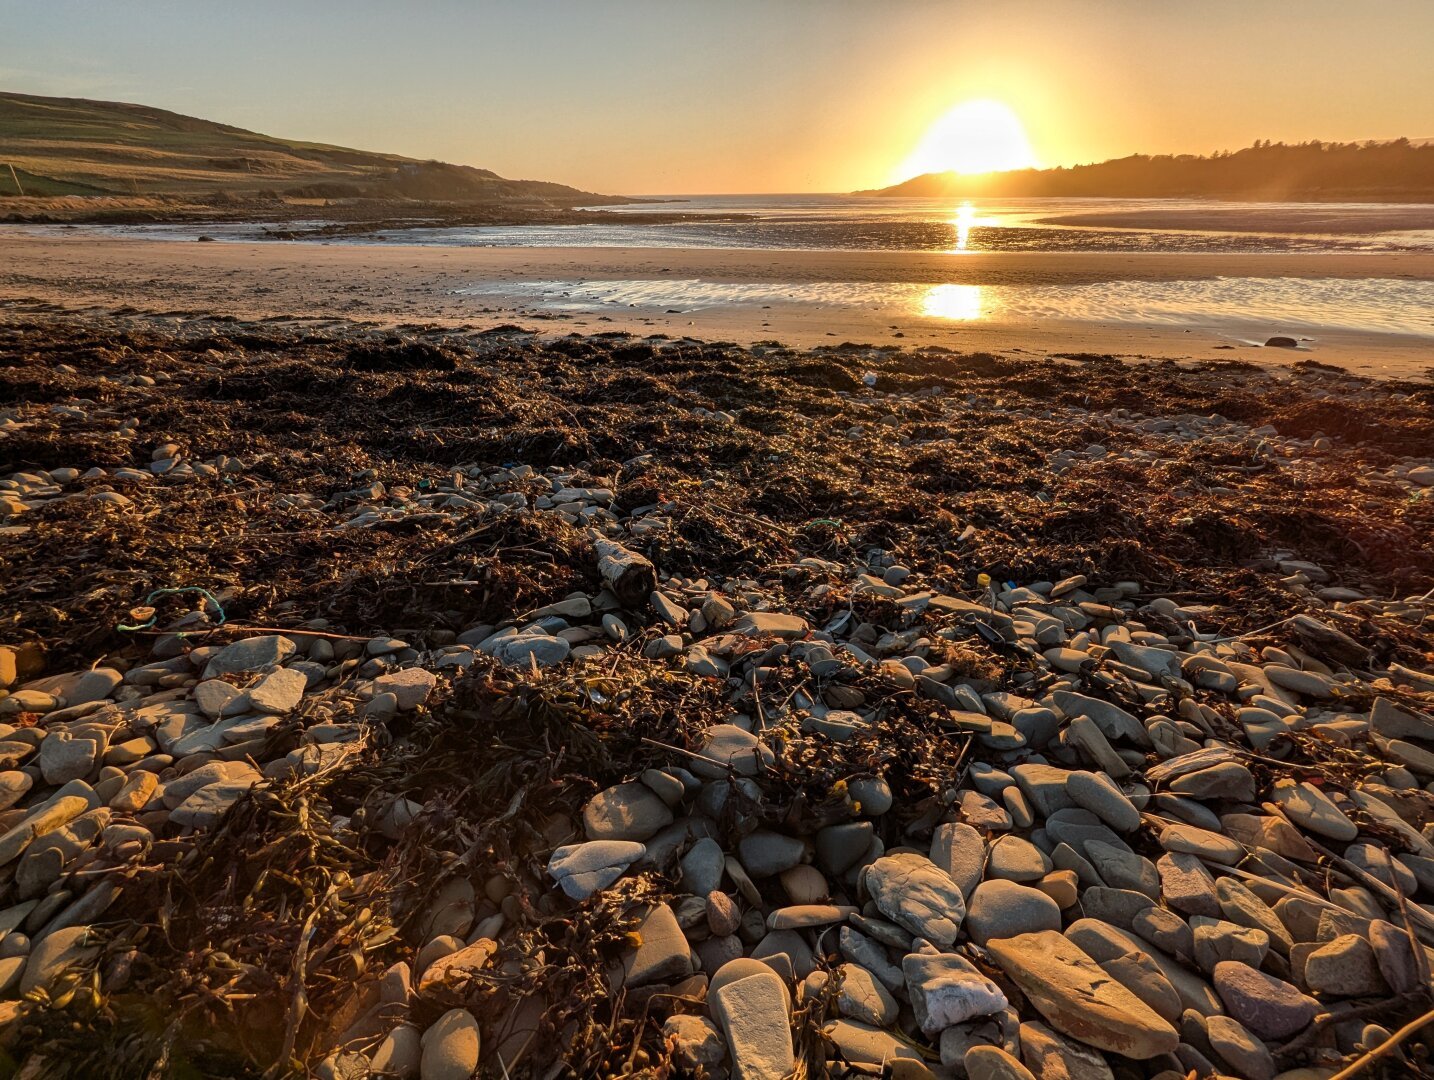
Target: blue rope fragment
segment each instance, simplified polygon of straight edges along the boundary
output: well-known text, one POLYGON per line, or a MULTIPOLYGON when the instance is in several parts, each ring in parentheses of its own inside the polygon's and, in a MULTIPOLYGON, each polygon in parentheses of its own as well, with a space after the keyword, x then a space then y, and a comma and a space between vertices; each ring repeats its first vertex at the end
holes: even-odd
MULTIPOLYGON (((146 598, 144 606, 149 606, 159 597, 189 593, 199 593, 209 602, 218 613, 218 621, 216 625, 223 625, 226 621, 227 617, 221 604, 211 592, 203 587, 186 586, 174 588, 163 588, 152 591, 146 598)), ((157 620, 157 612, 145 622, 133 625, 118 624, 116 629, 123 632, 134 632, 152 628, 157 620)), ((177 632, 177 636, 185 636, 183 632, 177 632)))

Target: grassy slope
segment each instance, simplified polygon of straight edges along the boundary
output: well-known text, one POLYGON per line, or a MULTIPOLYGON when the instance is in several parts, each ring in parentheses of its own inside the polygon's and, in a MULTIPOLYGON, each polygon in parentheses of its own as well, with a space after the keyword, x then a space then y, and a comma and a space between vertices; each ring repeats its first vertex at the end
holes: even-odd
MULTIPOLYGON (((400 172, 426 174, 433 166, 400 156, 280 139, 222 124, 135 104, 0 93, 0 195, 18 195, 8 165, 14 165, 26 195, 107 194, 130 196, 171 196, 228 194, 242 197, 320 185, 360 185, 378 195, 406 195, 394 179, 400 172)), ((443 165, 438 181, 423 186, 439 188, 427 196, 477 201, 542 200, 564 205, 582 201, 586 194, 561 185, 505 180, 485 170, 443 165)))

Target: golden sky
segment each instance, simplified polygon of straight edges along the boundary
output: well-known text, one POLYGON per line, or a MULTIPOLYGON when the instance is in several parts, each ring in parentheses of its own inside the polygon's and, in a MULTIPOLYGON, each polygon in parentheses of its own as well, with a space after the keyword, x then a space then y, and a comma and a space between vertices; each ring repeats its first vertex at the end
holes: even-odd
POLYGON ((645 0, 350 2, 135 0, 124 3, 0 0, 0 89, 142 102, 274 134, 483 166, 512 177, 556 180, 592 190, 623 193, 839 191, 888 183, 934 122, 963 100, 994 99, 1015 111, 1041 164, 1071 164, 1138 152, 1211 152, 1265 139, 1434 137, 1434 0, 645 0))

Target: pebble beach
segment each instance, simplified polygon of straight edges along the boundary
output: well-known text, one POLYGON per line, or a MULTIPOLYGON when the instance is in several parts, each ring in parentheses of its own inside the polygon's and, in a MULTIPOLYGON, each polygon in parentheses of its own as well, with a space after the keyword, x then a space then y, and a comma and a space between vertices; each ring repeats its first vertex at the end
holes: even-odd
POLYGON ((183 317, 9 302, 0 330, 0 1044, 24 1077, 240 1076, 387 1077, 808 1077, 1320 1080, 1427 1070, 1434 927, 1434 397, 1426 382, 1371 379, 1320 363, 1124 361, 1097 355, 1047 363, 905 345, 796 348, 622 332, 563 336, 520 328, 183 317))

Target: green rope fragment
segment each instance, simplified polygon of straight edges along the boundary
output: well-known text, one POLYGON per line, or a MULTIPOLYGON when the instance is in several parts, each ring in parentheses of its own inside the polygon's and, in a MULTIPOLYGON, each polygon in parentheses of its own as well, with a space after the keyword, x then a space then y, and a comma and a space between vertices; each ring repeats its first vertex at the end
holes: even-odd
MULTIPOLYGON (((174 588, 163 588, 152 591, 146 598, 144 606, 147 607, 160 597, 194 592, 202 595, 218 613, 218 625, 224 624, 227 617, 221 604, 211 592, 203 587, 187 586, 174 588)), ((134 632, 152 628, 157 620, 157 613, 152 613, 146 621, 132 625, 117 624, 116 629, 122 632, 134 632)), ((177 636, 186 636, 181 632, 177 632, 177 636)))

